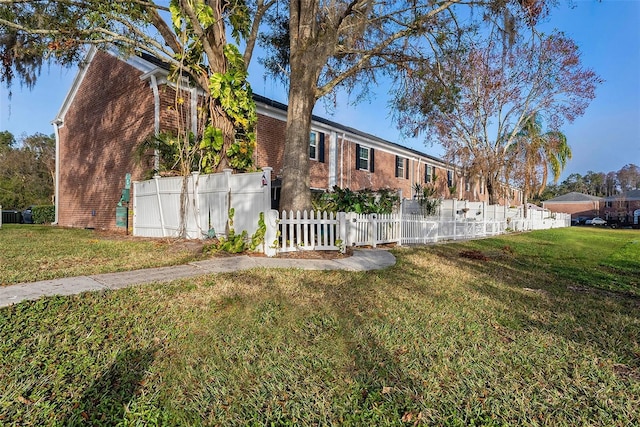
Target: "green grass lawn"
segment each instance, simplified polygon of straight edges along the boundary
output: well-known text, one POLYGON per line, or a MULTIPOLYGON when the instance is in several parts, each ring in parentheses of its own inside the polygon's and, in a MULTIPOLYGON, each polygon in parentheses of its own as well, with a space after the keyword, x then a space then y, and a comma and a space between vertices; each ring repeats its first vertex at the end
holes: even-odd
POLYGON ((120 235, 108 234, 80 229, 67 229, 48 226, 4 224, 0 230, 0 285, 110 272, 123 271, 140 268, 156 267, 179 264, 194 260, 198 255, 188 250, 182 242, 168 239, 137 239, 120 235))
POLYGON ((0 309, 0 425, 185 425, 446 425, 457 426, 480 425, 579 425, 625 426, 640 425, 640 232, 631 230, 611 230, 574 227, 458 243, 394 250, 398 265, 378 272, 324 272, 260 269, 67 297, 46 298, 0 309))

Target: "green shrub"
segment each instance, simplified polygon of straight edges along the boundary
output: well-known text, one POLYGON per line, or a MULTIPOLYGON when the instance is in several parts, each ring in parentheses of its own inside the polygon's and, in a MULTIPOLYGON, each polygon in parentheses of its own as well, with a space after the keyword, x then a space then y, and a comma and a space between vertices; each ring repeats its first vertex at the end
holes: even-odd
POLYGON ((55 205, 40 205, 32 207, 32 212, 33 222, 36 224, 54 223, 55 219, 55 205))
POLYGON ((396 191, 389 189, 381 189, 376 191, 369 189, 365 189, 358 191, 353 191, 348 188, 342 189, 335 185, 332 191, 315 195, 312 201, 313 209, 315 210, 333 212, 354 212, 358 214, 369 214, 373 213, 384 214, 392 213, 394 209, 399 205, 400 199, 396 191))

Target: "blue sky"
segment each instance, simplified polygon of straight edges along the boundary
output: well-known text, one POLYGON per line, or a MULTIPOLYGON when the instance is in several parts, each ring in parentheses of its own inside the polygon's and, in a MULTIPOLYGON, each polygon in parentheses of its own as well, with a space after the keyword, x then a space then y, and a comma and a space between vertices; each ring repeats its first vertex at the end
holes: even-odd
MULTIPOLYGON (((563 129, 573 150, 573 157, 562 175, 561 181, 572 173, 585 174, 589 171, 603 172, 616 171, 628 163, 640 164, 640 0, 569 0, 560 0, 563 4, 552 12, 551 16, 538 27, 546 31, 556 28, 563 31, 577 42, 581 50, 583 64, 597 72, 605 81, 597 90, 596 97, 584 115, 563 129)), ((63 69, 53 66, 43 68, 42 76, 33 91, 15 84, 11 100, 5 88, 0 89, 0 130, 8 130, 18 137, 39 132, 49 134, 53 131, 51 124, 71 85, 77 69, 63 69)), ((389 140, 437 156, 443 155, 439 146, 425 145, 420 139, 404 139, 393 123, 387 104, 387 87, 371 89, 371 98, 354 106, 349 105, 345 97, 338 97, 338 106, 330 113, 326 112, 321 100, 316 108, 316 114, 389 140)), ((250 72, 254 92, 286 103, 287 95, 281 84, 264 78, 255 57, 250 72)))

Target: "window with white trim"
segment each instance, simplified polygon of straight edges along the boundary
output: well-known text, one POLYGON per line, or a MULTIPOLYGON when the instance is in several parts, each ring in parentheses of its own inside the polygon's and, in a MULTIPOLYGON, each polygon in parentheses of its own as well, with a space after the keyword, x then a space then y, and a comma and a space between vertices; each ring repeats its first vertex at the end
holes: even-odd
POLYGON ((426 183, 430 183, 434 181, 435 181, 435 169, 432 165, 425 164, 425 169, 424 182, 426 183))
POLYGON ((323 163, 325 162, 325 137, 324 133, 315 131, 310 131, 309 154, 309 158, 323 163))
POLYGON ((356 169, 360 170, 364 170, 368 171, 373 172, 373 149, 357 144, 356 147, 356 169))
POLYGON ((313 131, 310 133, 309 152, 309 158, 313 160, 318 160, 318 133, 313 131))
POLYGON ((405 166, 406 168, 406 159, 403 158, 399 156, 396 156, 395 176, 399 178, 405 178, 406 171, 405 166))

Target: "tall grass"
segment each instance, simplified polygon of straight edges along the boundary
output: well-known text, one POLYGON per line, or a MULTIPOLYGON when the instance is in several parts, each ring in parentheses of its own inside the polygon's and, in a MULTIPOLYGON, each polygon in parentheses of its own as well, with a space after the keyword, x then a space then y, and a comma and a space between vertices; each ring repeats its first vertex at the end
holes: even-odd
POLYGON ((106 292, 98 292, 26 302, 0 310, 0 425, 333 425, 578 425, 623 426, 640 424, 640 306, 637 282, 640 257, 637 232, 572 229, 511 235, 495 239, 395 250, 397 266, 374 272, 321 272, 259 269, 106 292))

